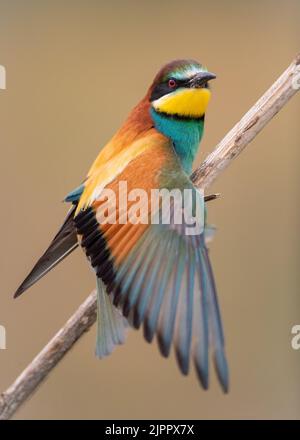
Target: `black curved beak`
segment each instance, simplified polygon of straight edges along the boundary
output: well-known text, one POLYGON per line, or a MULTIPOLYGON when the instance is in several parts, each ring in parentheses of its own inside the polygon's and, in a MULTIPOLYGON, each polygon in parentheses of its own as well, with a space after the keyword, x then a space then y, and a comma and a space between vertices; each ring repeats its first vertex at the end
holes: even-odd
POLYGON ((206 83, 211 80, 216 78, 216 75, 210 72, 201 72, 197 74, 189 81, 189 86, 195 88, 199 88, 204 87, 208 84, 206 83))

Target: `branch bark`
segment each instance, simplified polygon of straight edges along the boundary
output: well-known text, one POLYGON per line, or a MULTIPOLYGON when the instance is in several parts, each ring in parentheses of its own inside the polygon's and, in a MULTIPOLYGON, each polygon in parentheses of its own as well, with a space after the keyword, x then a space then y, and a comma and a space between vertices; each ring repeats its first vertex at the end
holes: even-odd
MULTIPOLYGON (((291 64, 277 80, 220 142, 215 149, 192 175, 192 179, 197 187, 205 188, 211 184, 216 178, 243 150, 263 128, 285 105, 300 88, 300 80, 296 81, 295 77, 300 71, 300 53, 291 64)), ((6 391, 0 395, 0 420, 5 420, 11 418, 17 410, 33 393, 42 382, 85 332, 89 330, 96 320, 96 293, 92 292, 67 322, 6 391)))

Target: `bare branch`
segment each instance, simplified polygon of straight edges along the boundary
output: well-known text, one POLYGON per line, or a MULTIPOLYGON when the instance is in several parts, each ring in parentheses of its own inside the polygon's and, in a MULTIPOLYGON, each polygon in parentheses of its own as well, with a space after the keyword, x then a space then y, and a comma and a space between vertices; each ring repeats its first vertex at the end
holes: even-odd
MULTIPOLYGON (((297 82, 293 80, 300 69, 300 53, 293 62, 270 88, 221 141, 216 148, 193 174, 192 178, 196 186, 205 188, 212 183, 215 179, 243 150, 262 129, 284 106, 299 89, 297 82)), ((28 399, 40 384, 83 334, 90 329, 96 319, 96 293, 92 292, 84 302, 61 329, 5 392, 0 395, 0 420, 10 419, 20 406, 28 399)))
POLYGON ((74 314, 20 375, 15 381, 0 397, 0 420, 5 420, 11 418, 12 416, 20 406, 24 402, 28 399, 38 386, 48 375, 57 364, 72 347, 75 343, 94 323, 96 319, 96 293, 94 290, 80 306, 74 314))

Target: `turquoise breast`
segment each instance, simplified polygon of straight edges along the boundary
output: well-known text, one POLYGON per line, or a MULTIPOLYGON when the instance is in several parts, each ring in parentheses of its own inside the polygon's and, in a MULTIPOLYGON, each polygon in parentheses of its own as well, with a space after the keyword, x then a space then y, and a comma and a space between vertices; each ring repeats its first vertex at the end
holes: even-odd
POLYGON ((192 170, 192 165, 198 150, 203 133, 204 125, 204 118, 200 119, 181 119, 159 113, 152 108, 150 111, 156 129, 172 140, 174 148, 181 162, 183 168, 186 173, 190 174, 192 170))

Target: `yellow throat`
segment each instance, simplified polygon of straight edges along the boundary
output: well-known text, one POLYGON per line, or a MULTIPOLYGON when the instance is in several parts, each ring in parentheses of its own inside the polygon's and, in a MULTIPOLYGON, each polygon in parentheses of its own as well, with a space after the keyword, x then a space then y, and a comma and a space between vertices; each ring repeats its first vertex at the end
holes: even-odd
POLYGON ((171 115, 177 115, 187 117, 198 118, 202 117, 205 113, 210 99, 211 93, 209 89, 205 88, 181 88, 172 93, 163 96, 152 103, 153 106, 156 111, 164 113, 171 115))

